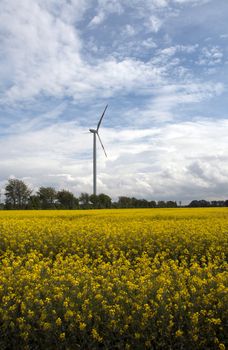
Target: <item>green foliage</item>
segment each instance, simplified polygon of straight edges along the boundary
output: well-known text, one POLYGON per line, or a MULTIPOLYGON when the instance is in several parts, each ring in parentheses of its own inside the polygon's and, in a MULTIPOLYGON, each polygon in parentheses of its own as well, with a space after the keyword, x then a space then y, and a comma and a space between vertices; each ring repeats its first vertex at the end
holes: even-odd
POLYGON ((25 209, 28 203, 30 196, 32 192, 28 187, 22 180, 14 179, 9 179, 7 184, 5 188, 6 204, 6 208, 9 209, 25 209))
POLYGON ((57 197, 56 195, 58 202, 59 208, 70 209, 77 209, 79 206, 79 202, 77 198, 69 191, 65 190, 62 190, 57 192, 57 197))
POLYGON ((112 204, 111 199, 109 196, 102 193, 103 194, 95 195, 91 195, 89 198, 89 199, 92 204, 93 208, 101 209, 110 208, 111 208, 112 204))
POLYGON ((88 193, 81 193, 81 194, 79 198, 80 207, 83 209, 87 209, 91 208, 90 197, 88 193))
POLYGON ((38 196, 40 200, 41 204, 41 208, 44 209, 48 209, 55 208, 55 202, 57 198, 57 194, 55 189, 52 187, 40 187, 38 192, 37 193, 38 196))

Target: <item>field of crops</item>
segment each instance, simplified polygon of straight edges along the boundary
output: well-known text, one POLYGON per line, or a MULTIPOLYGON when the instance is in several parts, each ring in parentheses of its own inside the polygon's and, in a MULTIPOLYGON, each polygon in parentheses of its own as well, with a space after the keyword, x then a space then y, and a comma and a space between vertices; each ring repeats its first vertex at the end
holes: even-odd
POLYGON ((27 349, 47 350, 70 349, 155 349, 216 349, 225 350, 227 345, 228 323, 228 284, 227 259, 228 209, 164 209, 73 211, 0 211, 0 350, 27 349))

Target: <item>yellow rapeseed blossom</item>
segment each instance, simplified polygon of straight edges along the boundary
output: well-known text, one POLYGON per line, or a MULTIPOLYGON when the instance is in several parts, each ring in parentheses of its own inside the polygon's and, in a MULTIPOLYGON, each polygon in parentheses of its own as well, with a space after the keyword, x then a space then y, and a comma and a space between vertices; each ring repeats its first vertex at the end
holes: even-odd
POLYGON ((80 322, 79 327, 80 330, 84 330, 86 328, 86 324, 82 322, 80 322))
POLYGON ((179 330, 177 330, 175 334, 177 336, 175 337, 179 337, 183 336, 183 331, 179 330))
POLYGON ((99 334, 97 330, 94 328, 92 330, 92 336, 94 339, 95 340, 99 342, 102 342, 102 338, 99 334))
POLYGON ((65 333, 64 332, 60 334, 59 339, 62 341, 66 340, 65 339, 65 333))
POLYGON ((227 258, 228 240, 228 208, 186 209, 177 209, 91 210, 83 211, 0 211, 0 318, 1 348, 15 350, 36 348, 42 350, 51 349, 55 347, 68 350, 105 348, 110 349, 195 349, 212 349, 225 350, 227 338, 226 329, 228 314, 227 310, 228 280, 227 258))
POLYGON ((219 346, 219 350, 226 350, 226 348, 224 344, 220 343, 219 346))
POLYGON ((61 326, 62 324, 62 322, 61 318, 57 318, 55 322, 57 326, 61 326))

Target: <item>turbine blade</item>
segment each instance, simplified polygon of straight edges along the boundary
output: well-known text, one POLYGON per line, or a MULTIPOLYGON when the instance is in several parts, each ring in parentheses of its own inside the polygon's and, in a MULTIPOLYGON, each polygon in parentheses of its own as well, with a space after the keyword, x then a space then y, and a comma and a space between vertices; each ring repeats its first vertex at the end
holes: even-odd
POLYGON ((98 123, 97 127, 97 131, 98 131, 103 118, 105 113, 108 106, 107 104, 102 115, 98 123))
POLYGON ((107 156, 104 146, 98 133, 97 134, 97 135, 99 139, 101 145, 104 151, 106 158, 107 156))

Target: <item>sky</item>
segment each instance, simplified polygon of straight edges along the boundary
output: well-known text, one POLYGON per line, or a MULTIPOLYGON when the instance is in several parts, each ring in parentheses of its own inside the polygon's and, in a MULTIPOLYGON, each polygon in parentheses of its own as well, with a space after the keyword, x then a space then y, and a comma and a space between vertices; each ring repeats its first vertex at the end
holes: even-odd
POLYGON ((0 0, 0 187, 3 195, 5 184, 9 178, 22 179, 34 192, 41 186, 54 186, 57 190, 64 189, 72 191, 77 197, 82 192, 92 193, 92 134, 87 132, 89 128, 95 128, 106 104, 109 104, 100 128, 100 136, 107 152, 107 159, 98 143, 97 148, 97 193, 106 193, 115 200, 120 196, 126 196, 156 200, 174 200, 187 203, 194 199, 228 199, 228 0, 0 0))

